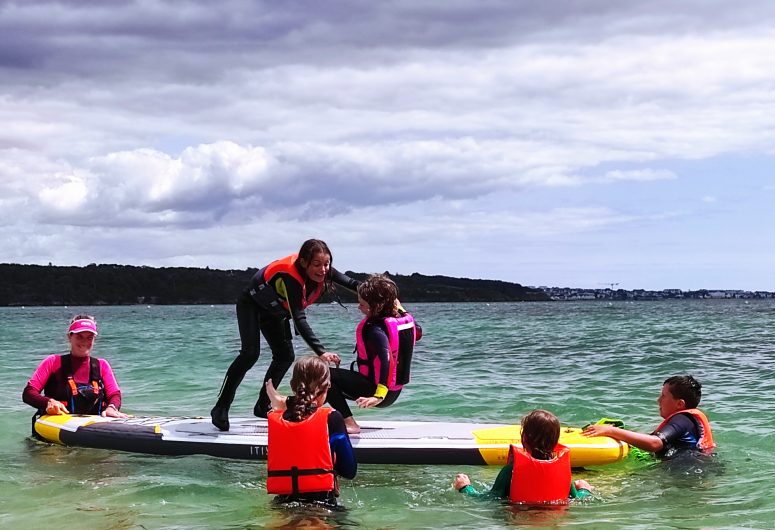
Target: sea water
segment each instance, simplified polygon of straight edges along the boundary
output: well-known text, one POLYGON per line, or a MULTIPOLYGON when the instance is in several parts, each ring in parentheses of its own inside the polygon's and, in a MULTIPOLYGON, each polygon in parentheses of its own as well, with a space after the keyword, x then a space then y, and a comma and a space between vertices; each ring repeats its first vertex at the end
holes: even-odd
MULTIPOLYGON (((142 529, 239 528, 510 528, 525 525, 538 527, 637 528, 772 528, 775 524, 775 500, 771 492, 775 466, 775 300, 689 300, 685 301, 434 304, 407 304, 425 329, 416 351, 412 381, 390 409, 354 410, 358 419, 402 419, 513 423, 532 408, 550 409, 567 425, 580 426, 603 417, 623 419, 632 429, 649 432, 660 422, 656 400, 665 377, 690 372, 703 383, 702 407, 711 419, 718 448, 710 464, 677 466, 655 465, 629 459, 618 464, 573 471, 596 487, 594 498, 563 511, 514 510, 501 502, 467 498, 450 487, 455 472, 466 472, 480 490, 493 484, 498 467, 362 465, 355 481, 342 481, 341 503, 347 510, 335 514, 308 508, 277 508, 265 492, 265 462, 225 460, 206 456, 165 457, 50 445, 29 439, 31 410, 19 397, 28 378, 45 354, 66 351, 65 332, 69 317, 81 311, 97 316, 100 332, 94 354, 110 360, 123 391, 124 411, 138 415, 208 415, 222 379, 239 346, 234 306, 0 307, 0 488, 0 528, 142 529)), ((354 306, 319 305, 309 310, 310 323, 326 347, 350 361, 359 313, 354 306)), ((240 386, 231 415, 250 416, 270 356, 265 346, 261 358, 240 386)), ((309 353, 304 343, 296 339, 297 355, 309 353)), ((280 388, 288 391, 288 376, 280 388)))

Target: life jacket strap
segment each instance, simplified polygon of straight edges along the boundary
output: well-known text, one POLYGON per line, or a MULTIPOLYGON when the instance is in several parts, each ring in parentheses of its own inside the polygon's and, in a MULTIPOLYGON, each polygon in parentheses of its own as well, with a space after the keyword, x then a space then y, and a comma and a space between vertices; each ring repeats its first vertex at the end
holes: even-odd
POLYGON ((307 476, 331 474, 335 474, 333 469, 316 468, 306 469, 300 469, 295 466, 288 470, 267 470, 267 477, 291 477, 293 495, 299 493, 299 487, 298 478, 301 476, 307 476))
POLYGON ((68 376, 67 380, 72 396, 77 396, 78 392, 77 386, 72 376, 68 376))

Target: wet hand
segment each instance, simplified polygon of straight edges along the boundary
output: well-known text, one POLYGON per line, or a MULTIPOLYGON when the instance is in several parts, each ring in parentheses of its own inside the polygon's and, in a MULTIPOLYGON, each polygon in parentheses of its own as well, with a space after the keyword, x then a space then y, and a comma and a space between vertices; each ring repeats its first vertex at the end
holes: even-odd
POLYGON ((375 406, 379 404, 383 399, 372 396, 373 397, 363 397, 357 398, 355 402, 359 407, 364 408, 370 408, 375 406))
POLYGON ((574 484, 577 490, 580 489, 587 489, 585 490, 591 491, 594 489, 586 480, 582 479, 579 479, 574 482, 574 484))
POLYGON ((46 408, 46 413, 49 415, 54 415, 69 414, 69 412, 65 405, 58 401, 53 399, 49 399, 46 408))
POLYGON ((587 427, 583 430, 581 434, 588 437, 601 436, 609 436, 614 428, 613 426, 604 424, 594 424, 587 427))
POLYGON ((130 416, 120 411, 112 405, 106 408, 106 409, 102 411, 101 416, 104 417, 123 418, 127 418, 130 416))
POLYGON ((466 474, 460 473, 455 476, 452 484, 455 489, 459 490, 464 487, 471 485, 470 478, 466 474))
POLYGON ((324 352, 324 353, 320 355, 320 358, 329 363, 333 363, 338 367, 340 364, 341 360, 337 353, 330 352, 324 352))

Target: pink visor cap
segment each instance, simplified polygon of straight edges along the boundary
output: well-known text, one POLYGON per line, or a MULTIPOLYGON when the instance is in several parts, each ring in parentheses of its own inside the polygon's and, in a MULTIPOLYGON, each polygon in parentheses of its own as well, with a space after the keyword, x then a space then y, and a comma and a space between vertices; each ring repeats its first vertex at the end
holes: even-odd
POLYGON ((94 334, 95 336, 98 335, 95 321, 88 319, 80 319, 75 321, 70 325, 68 330, 68 334, 73 333, 90 332, 94 334))

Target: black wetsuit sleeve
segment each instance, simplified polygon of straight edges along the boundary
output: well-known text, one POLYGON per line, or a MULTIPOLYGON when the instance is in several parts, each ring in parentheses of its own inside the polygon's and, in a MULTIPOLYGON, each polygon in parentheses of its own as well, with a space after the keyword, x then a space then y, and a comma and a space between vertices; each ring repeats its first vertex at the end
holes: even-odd
POLYGON ((330 273, 331 271, 331 276, 332 282, 354 292, 357 292, 357 287, 362 283, 358 280, 351 278, 343 273, 332 267, 330 273))
POLYGON ((357 464, 354 453, 346 428, 343 417, 338 411, 332 411, 328 417, 329 441, 332 455, 334 456, 334 469, 338 475, 348 479, 353 479, 357 473, 357 464))
POLYGON ((665 452, 671 448, 684 448, 694 446, 699 438, 699 432, 696 423, 689 414, 676 414, 670 418, 666 425, 653 433, 661 439, 664 446, 660 454, 665 452))
POLYGON ((380 362, 380 371, 378 381, 382 386, 387 386, 389 371, 390 354, 388 337, 385 331, 379 326, 375 324, 364 326, 364 340, 369 360, 377 358, 380 362))
POLYGON ((284 283, 287 296, 287 300, 295 328, 313 352, 317 355, 321 355, 327 351, 314 333, 307 320, 306 313, 302 306, 302 287, 294 278, 287 274, 282 273, 277 275, 284 283))

